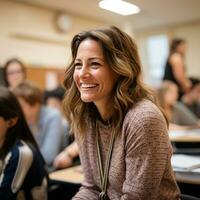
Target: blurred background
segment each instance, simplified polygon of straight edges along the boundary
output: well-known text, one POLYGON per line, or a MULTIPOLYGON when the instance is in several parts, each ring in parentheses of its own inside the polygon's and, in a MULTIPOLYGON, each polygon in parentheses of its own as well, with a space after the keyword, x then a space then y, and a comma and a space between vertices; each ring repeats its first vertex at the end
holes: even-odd
MULTIPOLYGON (((58 82, 62 82, 65 67, 70 60, 70 41, 75 34, 82 30, 108 25, 116 25, 131 35, 137 42, 143 67, 144 78, 145 82, 154 86, 158 86, 163 76, 165 63, 169 52, 169 44, 172 38, 177 37, 185 38, 187 44, 186 63, 188 76, 200 78, 200 63, 199 59, 200 55, 200 0, 170 0, 166 1, 162 0, 127 0, 127 2, 136 4, 141 10, 137 14, 125 16, 103 9, 98 6, 99 0, 17 0, 0 0, 0 71, 7 60, 13 57, 19 58, 27 67, 27 78, 36 81, 44 89, 51 89, 57 86, 58 82)), ((0 74, 0 84, 3 82, 0 74)))

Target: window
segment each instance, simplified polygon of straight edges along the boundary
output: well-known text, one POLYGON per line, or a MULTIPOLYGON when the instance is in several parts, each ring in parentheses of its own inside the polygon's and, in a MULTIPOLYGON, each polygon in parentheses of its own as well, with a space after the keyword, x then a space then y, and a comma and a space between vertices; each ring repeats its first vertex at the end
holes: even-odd
POLYGON ((152 36, 147 38, 147 44, 146 42, 147 52, 147 57, 149 69, 148 68, 149 73, 147 82, 151 85, 157 87, 161 81, 163 76, 165 63, 168 55, 169 49, 168 39, 166 35, 155 35, 157 36, 152 36))

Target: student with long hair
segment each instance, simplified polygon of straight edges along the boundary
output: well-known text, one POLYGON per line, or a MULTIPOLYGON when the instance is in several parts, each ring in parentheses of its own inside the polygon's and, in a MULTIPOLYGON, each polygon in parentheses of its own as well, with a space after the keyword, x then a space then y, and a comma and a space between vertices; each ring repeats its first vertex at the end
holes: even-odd
POLYGON ((27 124, 24 116, 20 106, 16 98, 8 89, 4 87, 0 87, 0 199, 3 200, 22 199, 33 200, 43 200, 47 199, 47 194, 48 178, 47 173, 45 169, 45 164, 44 160, 32 135, 27 124))
POLYGON ((164 111, 169 122, 169 129, 172 130, 185 130, 190 129, 199 128, 200 124, 199 120, 195 114, 186 107, 182 102, 178 102, 178 88, 176 84, 170 81, 163 81, 159 88, 157 89, 157 93, 158 101, 160 105, 164 111))
POLYGON ((172 148, 168 137, 167 128, 167 123, 162 113, 156 105, 154 97, 150 92, 142 83, 140 78, 141 74, 141 66, 136 45, 130 36, 116 27, 108 27, 82 32, 74 36, 71 45, 72 57, 72 61, 66 70, 65 79, 66 94, 63 106, 65 114, 69 122, 79 147, 80 156, 85 178, 79 191, 73 199, 78 200, 111 199, 120 200, 175 200, 180 198, 180 193, 172 170, 171 163, 172 148))

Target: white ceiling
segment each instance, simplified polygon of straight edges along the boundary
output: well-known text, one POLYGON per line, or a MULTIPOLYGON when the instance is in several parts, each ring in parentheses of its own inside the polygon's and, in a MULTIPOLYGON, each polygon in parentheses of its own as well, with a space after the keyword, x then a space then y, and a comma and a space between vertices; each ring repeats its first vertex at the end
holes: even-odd
POLYGON ((29 4, 36 5, 57 10, 65 11, 69 13, 81 16, 99 20, 109 24, 120 25, 127 24, 136 30, 139 29, 160 26, 177 24, 178 23, 183 23, 187 22, 200 20, 200 0, 127 0, 127 1, 135 4, 141 8, 141 12, 139 14, 127 16, 122 16, 102 9, 98 7, 98 2, 101 0, 14 0, 17 1, 24 2, 29 4))

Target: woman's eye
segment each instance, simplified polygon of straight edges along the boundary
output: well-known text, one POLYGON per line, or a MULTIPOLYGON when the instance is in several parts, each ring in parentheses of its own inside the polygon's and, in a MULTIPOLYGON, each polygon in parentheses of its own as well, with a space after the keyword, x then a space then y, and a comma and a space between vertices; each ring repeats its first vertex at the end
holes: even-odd
POLYGON ((91 65, 93 69, 96 69, 100 67, 100 63, 96 62, 92 62, 91 65))
POLYGON ((81 63, 75 63, 74 65, 75 69, 81 69, 82 66, 81 63))

